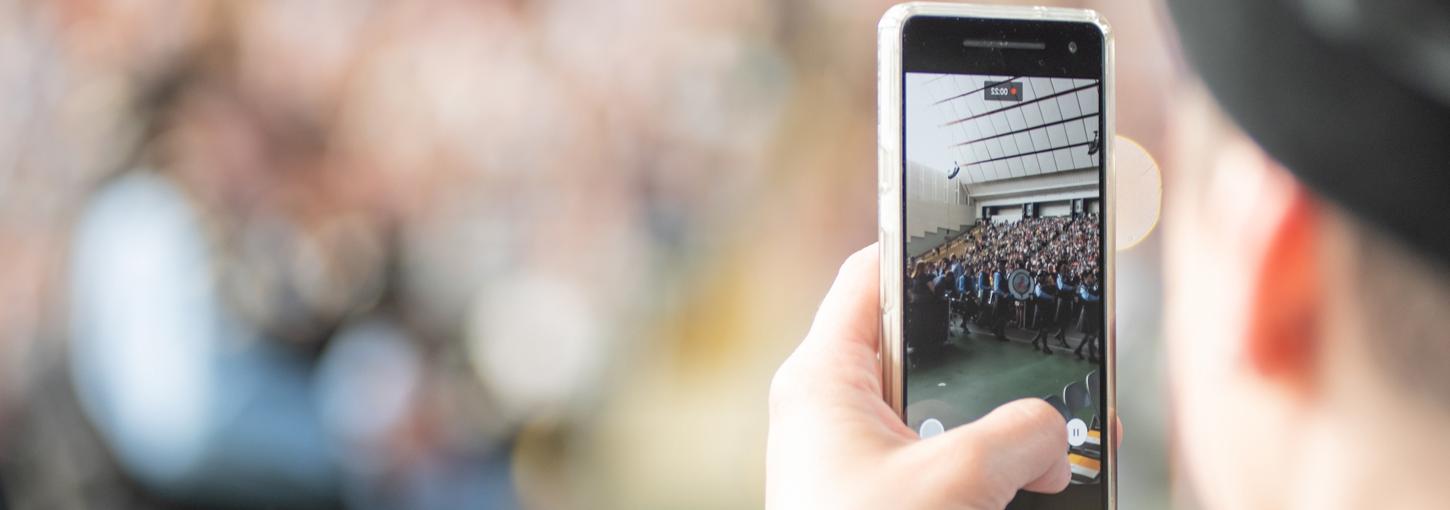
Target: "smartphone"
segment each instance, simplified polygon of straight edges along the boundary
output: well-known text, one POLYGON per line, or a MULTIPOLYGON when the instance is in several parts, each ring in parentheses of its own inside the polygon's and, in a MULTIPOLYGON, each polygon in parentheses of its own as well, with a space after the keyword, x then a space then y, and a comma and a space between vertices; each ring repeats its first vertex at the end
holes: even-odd
POLYGON ((1063 447, 1072 468, 1072 483, 1060 494, 1018 493, 1009 509, 1106 509, 1115 507, 1114 297, 1113 48, 1109 27, 1102 17, 1089 10, 906 2, 887 11, 879 27, 879 177, 883 396, 910 428, 925 438, 977 419, 1003 403, 1022 398, 1042 398, 1064 414, 1069 440, 1063 447))

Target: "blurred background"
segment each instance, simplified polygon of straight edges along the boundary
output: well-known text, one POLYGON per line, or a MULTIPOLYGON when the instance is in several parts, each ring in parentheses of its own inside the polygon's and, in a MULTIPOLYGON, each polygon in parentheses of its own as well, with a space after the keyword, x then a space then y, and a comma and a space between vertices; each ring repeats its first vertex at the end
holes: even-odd
MULTIPOLYGON (((874 0, 440 0, 412 1, 0 0, 0 508, 755 509, 762 502, 767 388, 774 369, 796 345, 843 257, 875 239, 875 26, 889 2, 874 0)), ((1164 508, 1175 503, 1165 439, 1158 322, 1158 249, 1156 235, 1119 255, 1119 399, 1128 435, 1120 464, 1122 508, 1164 508)), ((1058 2, 1101 10, 1114 25, 1118 44, 1118 129, 1158 155, 1170 77, 1180 66, 1164 29, 1162 8, 1149 0, 1058 2)))

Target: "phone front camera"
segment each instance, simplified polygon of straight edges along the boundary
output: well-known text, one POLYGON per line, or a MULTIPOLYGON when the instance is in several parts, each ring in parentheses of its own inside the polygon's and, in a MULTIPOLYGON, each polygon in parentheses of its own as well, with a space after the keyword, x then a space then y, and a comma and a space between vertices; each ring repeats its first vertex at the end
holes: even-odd
POLYGON ((1077 43, 1074 41, 1070 41, 1068 44, 1068 48, 1069 52, 1074 54, 1077 52, 1078 48, 1077 43))

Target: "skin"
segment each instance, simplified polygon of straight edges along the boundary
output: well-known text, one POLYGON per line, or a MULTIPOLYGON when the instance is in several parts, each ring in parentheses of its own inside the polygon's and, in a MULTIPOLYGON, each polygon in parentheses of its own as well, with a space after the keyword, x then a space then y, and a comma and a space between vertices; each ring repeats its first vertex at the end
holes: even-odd
POLYGON ((1042 400, 1028 399, 1007 403, 981 419, 922 441, 883 402, 877 358, 879 334, 877 318, 879 275, 878 250, 874 244, 852 255, 843 265, 806 338, 778 370, 771 384, 767 454, 766 508, 774 509, 820 508, 843 509, 1002 509, 1018 489, 1057 493, 1066 487, 1071 477, 1065 453, 1066 437, 1064 419, 1042 400))

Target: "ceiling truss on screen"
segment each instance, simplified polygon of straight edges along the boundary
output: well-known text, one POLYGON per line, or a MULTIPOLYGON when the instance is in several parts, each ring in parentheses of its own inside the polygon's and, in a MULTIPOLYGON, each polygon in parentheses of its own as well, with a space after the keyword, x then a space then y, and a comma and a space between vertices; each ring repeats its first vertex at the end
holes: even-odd
POLYGON ((958 178, 970 183, 1003 180, 1099 167, 1100 152, 1096 146, 1101 141, 1099 102, 1100 86, 1098 80, 1007 76, 944 75, 927 83, 943 129, 951 130, 950 137, 958 140, 949 146, 960 170, 958 178), (1020 81, 1023 87, 1021 101, 989 101, 983 91, 990 85, 1020 81))

